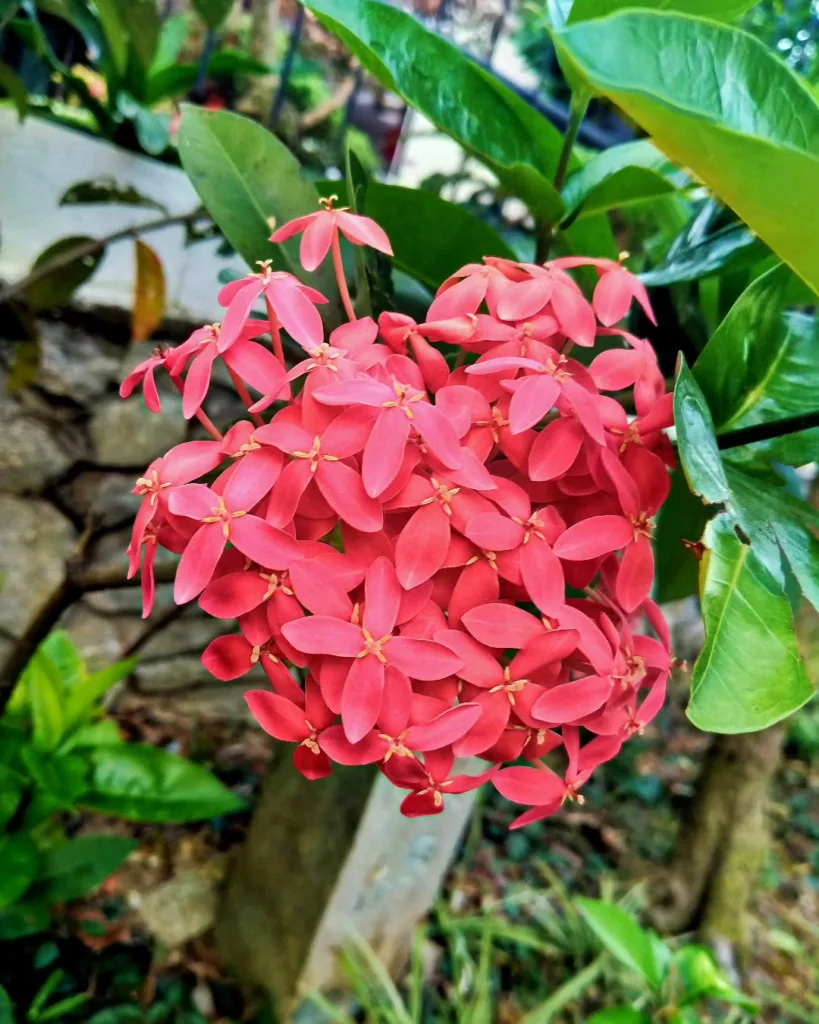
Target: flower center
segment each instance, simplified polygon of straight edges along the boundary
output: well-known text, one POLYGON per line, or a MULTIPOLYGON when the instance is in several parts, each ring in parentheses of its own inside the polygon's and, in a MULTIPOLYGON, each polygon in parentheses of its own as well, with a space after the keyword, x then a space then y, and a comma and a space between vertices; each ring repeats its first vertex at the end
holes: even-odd
POLYGON ((629 519, 633 528, 633 534, 635 543, 641 536, 651 539, 655 523, 653 518, 649 516, 647 512, 641 512, 636 516, 630 514, 629 519))
POLYGON ((133 493, 144 496, 150 494, 150 505, 156 505, 161 490, 166 488, 172 486, 171 482, 161 482, 158 470, 154 469, 147 476, 137 478, 133 493))
POLYGON ((226 539, 230 537, 230 519, 247 515, 247 510, 233 511, 229 510, 226 505, 223 498, 219 495, 218 500, 218 505, 211 508, 212 515, 203 518, 202 522, 207 523, 212 523, 221 522, 223 533, 226 539))
POLYGON ((313 439, 313 444, 310 452, 300 451, 293 451, 289 453, 293 458, 308 459, 311 461, 311 472, 315 473, 318 467, 319 462, 323 460, 333 462, 340 461, 338 456, 329 455, 321 453, 321 439, 319 435, 315 435, 313 439))
POLYGON ((378 639, 374 638, 367 629, 362 627, 362 633, 366 644, 356 656, 359 659, 372 655, 376 657, 381 663, 386 664, 388 659, 383 652, 383 648, 392 638, 392 633, 378 639))

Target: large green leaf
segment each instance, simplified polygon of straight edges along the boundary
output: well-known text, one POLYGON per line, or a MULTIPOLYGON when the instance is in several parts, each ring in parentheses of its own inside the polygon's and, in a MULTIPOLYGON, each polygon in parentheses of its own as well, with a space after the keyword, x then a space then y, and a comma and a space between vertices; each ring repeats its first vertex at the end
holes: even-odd
POLYGON ((686 543, 698 543, 710 514, 706 505, 697 497, 691 493, 682 470, 678 467, 671 475, 671 492, 656 517, 655 546, 656 572, 655 577, 655 599, 661 603, 696 595, 698 587, 698 561, 694 553, 686 543))
POLYGON ((207 770, 183 758, 157 748, 135 744, 90 748, 87 755, 91 765, 89 788, 80 801, 85 807, 131 820, 181 823, 215 817, 240 810, 246 805, 207 770))
POLYGON ((271 259, 276 268, 288 270, 318 288, 330 299, 337 293, 332 271, 326 265, 313 274, 305 274, 298 260, 299 243, 297 239, 278 247, 269 241, 273 223, 280 225, 293 218, 318 210, 315 188, 302 174, 297 160, 275 136, 259 124, 239 115, 225 111, 211 111, 184 104, 179 136, 179 153, 184 168, 208 211, 230 243, 254 270, 257 261, 271 259))
POLYGON ((130 44, 139 59, 143 69, 147 70, 152 64, 159 40, 161 22, 156 0, 113 0, 113 5, 125 31, 130 44))
POLYGON ((678 190, 690 180, 647 140, 642 139, 610 147, 594 157, 568 178, 562 194, 567 208, 567 217, 578 216, 582 217, 620 207, 638 204, 678 190))
POLYGON ((678 444, 683 469, 691 491, 709 504, 722 503, 730 500, 731 495, 715 436, 712 414, 698 384, 681 355, 674 392, 674 413, 678 444))
POLYGON ((690 168, 814 289, 819 292, 819 203, 805 203, 805 196, 813 194, 819 174, 819 103, 807 86, 757 39, 739 30, 702 19, 667 12, 627 10, 607 17, 573 24, 554 34, 562 60, 597 92, 614 101, 649 133, 656 145, 680 165, 690 168))
POLYGON ((711 276, 749 268, 771 252, 752 232, 739 225, 732 225, 696 241, 689 239, 687 231, 673 243, 665 259, 653 268, 640 274, 640 279, 648 286, 661 286, 700 279, 711 276))
POLYGON ((706 731, 731 734, 756 731, 773 725, 806 703, 814 692, 797 644, 791 606, 785 593, 751 548, 739 540, 729 516, 721 514, 709 523, 704 537, 707 550, 702 564, 703 580, 701 596, 707 640, 694 668, 688 716, 695 725, 706 731))
POLYGON ((561 134, 532 107, 492 75, 465 57, 455 46, 422 26, 414 17, 380 0, 308 0, 306 5, 327 28, 339 36, 368 71, 494 171, 503 184, 526 203, 536 217, 554 224, 563 212, 563 204, 552 184, 562 143, 561 134))
POLYGON ((90 835, 77 837, 48 847, 43 851, 36 881, 36 894, 51 903, 66 902, 80 898, 103 883, 139 845, 137 841, 125 837, 109 835, 90 835))
POLYGON ((603 17, 625 8, 647 8, 653 10, 664 10, 675 11, 722 21, 731 21, 741 16, 757 4, 759 0, 574 0, 569 19, 570 23, 593 18, 603 17))
POLYGON ((640 927, 634 919, 616 905, 600 900, 579 897, 576 902, 584 919, 601 943, 624 965, 642 975, 652 988, 657 989, 662 982, 662 975, 650 934, 640 927))
POLYGON ((692 370, 709 406, 714 411, 716 434, 740 428, 815 412, 819 404, 819 329, 815 316, 783 308, 793 275, 787 266, 780 264, 752 282, 739 298, 697 359, 692 370))
POLYGON ((27 890, 37 871, 37 848, 29 836, 24 833, 17 833, 8 835, 0 836, 0 908, 6 908, 18 900, 27 890))

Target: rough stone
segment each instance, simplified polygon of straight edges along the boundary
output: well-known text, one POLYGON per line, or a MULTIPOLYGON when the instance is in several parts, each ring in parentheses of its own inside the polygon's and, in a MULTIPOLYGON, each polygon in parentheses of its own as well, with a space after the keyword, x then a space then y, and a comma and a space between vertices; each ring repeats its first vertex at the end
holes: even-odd
POLYGON ((213 678, 202 665, 199 656, 180 656, 149 662, 140 662, 135 671, 135 679, 140 692, 149 693, 168 693, 206 685, 213 682, 213 678))
POLYGON ((76 535, 70 523, 52 506, 44 501, 23 499, 9 495, 0 495, 0 577, 4 583, 0 591, 0 629, 15 636, 21 635, 30 621, 63 579, 65 563, 76 543, 76 535))
POLYGON ((95 411, 90 424, 90 431, 98 462, 109 465, 128 465, 145 466, 173 446, 183 441, 187 432, 187 425, 181 415, 181 402, 177 400, 163 402, 162 413, 152 414, 144 405, 141 396, 136 395, 125 402, 117 397, 106 400, 95 411))
MULTIPOLYGON (((104 615, 128 616, 133 615, 140 617, 142 612, 142 601, 141 590, 139 586, 133 586, 100 591, 89 593, 85 599, 86 604, 95 611, 104 615)), ((154 614, 173 605, 173 584, 159 584, 156 591, 155 610, 154 614)), ((118 551, 119 559, 124 563, 123 548, 118 551)))
POLYGON ((86 404, 101 396, 113 383, 118 382, 123 351, 104 339, 87 333, 87 331, 60 321, 40 320, 39 327, 42 347, 41 366, 38 384, 50 393, 62 397, 68 397, 81 404, 86 404))
POLYGON ((92 521, 97 526, 109 526, 131 520, 135 516, 141 500, 139 496, 132 493, 136 476, 118 473, 90 470, 79 474, 60 491, 61 498, 76 515, 87 521, 92 521))
POLYGON ((59 626, 68 632, 92 672, 104 668, 120 659, 123 647, 122 638, 115 622, 97 614, 83 604, 76 604, 61 618, 59 626))
POLYGON ((35 494, 66 471, 73 461, 45 423, 24 414, 20 405, 12 400, 0 401, 0 491, 20 494, 24 493, 35 494))
POLYGON ((179 620, 172 622, 158 633, 142 648, 141 655, 146 661, 190 652, 198 655, 214 638, 231 630, 231 624, 203 615, 195 610, 193 614, 189 613, 179 620))
POLYGON ((137 895, 135 902, 138 915, 161 947, 169 950, 174 949, 203 934, 214 924, 217 908, 219 887, 225 875, 226 861, 225 857, 218 857, 196 868, 181 872, 167 882, 146 893, 137 895))

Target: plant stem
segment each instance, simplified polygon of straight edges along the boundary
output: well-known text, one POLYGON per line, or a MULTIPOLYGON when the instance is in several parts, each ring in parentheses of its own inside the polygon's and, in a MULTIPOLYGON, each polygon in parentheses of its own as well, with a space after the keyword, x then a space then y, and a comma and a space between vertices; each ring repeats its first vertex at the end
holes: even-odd
POLYGON ((232 368, 227 367, 230 376, 240 398, 248 410, 256 426, 262 427, 265 422, 261 415, 257 412, 249 411, 254 402, 245 384, 232 368))
POLYGON ((94 254, 119 241, 135 238, 145 233, 172 226, 190 224, 209 216, 201 207, 187 214, 166 216, 141 224, 122 229, 102 238, 91 240, 64 252, 38 267, 21 280, 13 283, 0 292, 0 306, 12 299, 55 271, 67 266, 75 261, 94 254))
POLYGON ((265 301, 273 344, 274 352, 276 356, 281 362, 283 367, 286 369, 286 364, 281 335, 281 328, 277 316, 266 294, 265 301))
POLYGON ((819 410, 811 413, 747 427, 727 432, 717 438, 717 445, 720 450, 726 450, 787 435, 811 428, 819 426, 819 410))
MULTIPOLYGON (((221 442, 225 439, 222 434, 200 407, 195 414, 198 421, 214 440, 221 442)), ((180 378, 170 374, 171 379, 178 391, 183 394, 183 384, 180 378)))
POLYGON ((357 319, 351 299, 344 271, 342 259, 339 235, 335 230, 331 247, 334 268, 343 305, 349 320, 354 323, 357 319))
MULTIPOLYGON (((569 117, 554 178, 554 187, 558 193, 562 190, 568 170, 574 146, 591 97, 585 89, 572 94, 569 109, 569 117)), ((545 262, 560 227, 557 223, 550 226, 543 224, 536 226, 537 249, 535 261, 539 263, 545 262)))

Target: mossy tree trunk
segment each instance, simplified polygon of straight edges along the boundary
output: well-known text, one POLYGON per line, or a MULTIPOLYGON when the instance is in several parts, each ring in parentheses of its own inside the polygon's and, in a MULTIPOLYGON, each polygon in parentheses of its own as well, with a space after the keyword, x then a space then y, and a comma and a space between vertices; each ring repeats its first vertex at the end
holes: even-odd
POLYGON ((710 943, 727 963, 742 956, 748 941, 749 904, 769 842, 768 809, 771 782, 779 762, 785 727, 781 724, 758 733, 716 737, 704 762, 690 813, 681 827, 673 862, 654 883, 655 922, 662 930, 674 933, 697 929, 702 939, 710 943))

